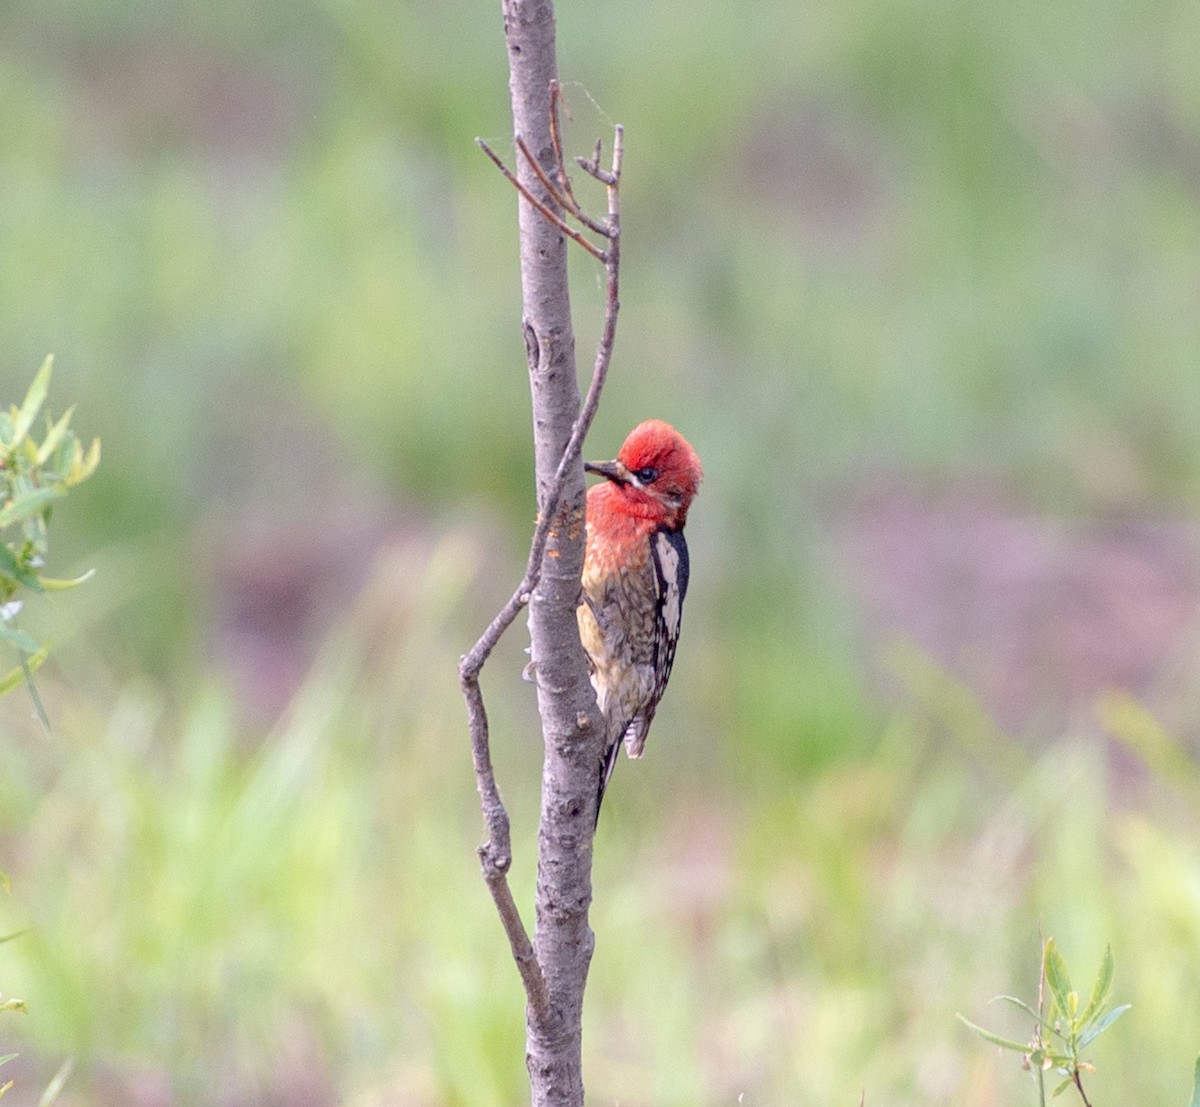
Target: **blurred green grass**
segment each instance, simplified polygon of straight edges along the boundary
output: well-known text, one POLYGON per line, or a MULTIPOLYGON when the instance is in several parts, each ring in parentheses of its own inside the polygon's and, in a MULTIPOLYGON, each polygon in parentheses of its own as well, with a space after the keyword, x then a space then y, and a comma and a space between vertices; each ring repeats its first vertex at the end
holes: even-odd
MULTIPOLYGON (((861 482, 883 472, 932 488, 983 474, 1037 511, 1190 514, 1200 483, 1200 391, 1196 390, 1200 12, 1187 4, 946 7, 913 0, 693 9, 625 0, 606 9, 602 40, 592 11, 558 12, 571 146, 584 151, 618 119, 627 127, 621 333, 609 391, 590 446, 604 456, 648 413, 680 424, 704 457, 708 479, 690 529, 696 575, 685 642, 648 762, 622 768, 597 854, 594 966, 587 1004, 588 1084, 598 1102, 665 1104, 866 1102, 979 1104, 1029 1102, 1027 1086, 956 1024, 1000 991, 1027 994, 1036 978, 1038 925, 1085 967, 1112 941, 1127 1019, 1098 1046, 1097 1102, 1183 1102, 1200 1033, 1192 1002, 1200 929, 1194 811, 1163 775, 1130 786, 1089 731, 1008 736, 951 680, 917 683, 882 701, 850 593, 831 581, 828 533, 861 482)), ((14 3, 0 54, 6 137, 0 157, 0 383, 15 397, 48 350, 56 353, 55 399, 106 446, 102 473, 55 519, 59 575, 97 563, 98 580, 49 610, 31 609, 57 643, 46 691, 57 734, 44 741, 13 697, 1 705, 0 841, 15 884, 0 930, 35 924, 0 956, 0 988, 26 997, 33 1014, 11 1030, 33 1062, 13 1100, 75 1053, 71 1103, 132 1102, 142 1079, 171 1089, 166 1102, 514 1103, 524 1087, 519 988, 471 855, 479 832, 454 661, 516 577, 532 508, 512 197, 473 146, 476 133, 504 143, 509 129, 499 12, 484 5, 399 6, 363 0, 244 5, 14 3), (274 724, 243 710, 237 686, 256 675, 220 631, 240 595, 306 579, 333 597, 292 646, 309 673, 290 710, 274 724)), ((487 671, 504 787, 517 819, 519 888, 529 903, 538 758, 516 642, 487 671)), ((579 361, 587 366, 603 300, 591 267, 575 259, 579 361)))

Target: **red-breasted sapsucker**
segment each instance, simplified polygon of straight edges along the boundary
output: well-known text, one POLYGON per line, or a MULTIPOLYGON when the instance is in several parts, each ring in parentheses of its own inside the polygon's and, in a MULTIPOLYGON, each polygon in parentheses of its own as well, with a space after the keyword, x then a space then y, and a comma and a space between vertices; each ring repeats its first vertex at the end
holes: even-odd
POLYGON ((585 469, 606 479, 588 491, 586 551, 578 619, 582 644, 590 659, 591 679, 607 729, 598 780, 597 814, 623 740, 630 758, 641 758, 649 728, 670 676, 680 630, 682 606, 688 585, 689 559, 682 527, 703 475, 697 453, 673 427, 659 420, 649 420, 633 428, 614 461, 585 463, 585 469))

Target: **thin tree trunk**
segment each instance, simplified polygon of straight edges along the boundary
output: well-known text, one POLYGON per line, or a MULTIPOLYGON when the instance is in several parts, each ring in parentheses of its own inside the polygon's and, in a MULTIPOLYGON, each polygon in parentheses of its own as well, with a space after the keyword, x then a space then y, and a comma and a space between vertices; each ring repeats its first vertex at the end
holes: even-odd
MULTIPOLYGON (((581 1024, 583 996, 594 940, 588 921, 591 891, 593 812, 601 726, 577 630, 575 614, 584 549, 584 486, 582 464, 577 457, 565 480, 545 548, 539 583, 530 600, 530 633, 544 748, 534 947, 545 981, 547 1005, 527 1005, 527 1059, 534 1107, 582 1107, 581 1024)), ((580 408, 567 273, 567 241, 562 233, 527 202, 519 198, 520 256, 524 311, 523 326, 531 381, 538 501, 543 508, 580 408)), ((550 124, 552 83, 557 79, 554 8, 550 0, 503 0, 514 130, 549 175, 555 162, 550 124)), ((529 166, 518 158, 518 177, 523 185, 549 207, 558 209, 529 166)))
POLYGON ((560 96, 556 73, 555 22, 551 0, 503 0, 517 160, 515 176, 482 138, 477 142, 518 191, 524 335, 530 374, 539 516, 522 582, 459 665, 460 681, 466 702, 475 774, 488 839, 479 847, 481 869, 509 941, 526 992, 527 1058, 534 1107, 584 1107, 581 1055, 583 997, 594 941, 588 922, 593 839, 603 724, 590 682, 576 620, 585 543, 585 499, 580 449, 598 406, 613 351, 619 309, 621 126, 614 126, 611 170, 600 167, 601 143, 592 158, 575 158, 577 165, 606 187, 607 213, 602 219, 588 216, 575 198, 563 159, 558 122, 560 96), (510 825, 492 764, 487 714, 479 674, 500 637, 527 605, 544 745, 541 815, 539 825, 535 931, 531 943, 507 880, 512 861, 510 825), (581 411, 576 375, 567 268, 568 237, 605 267, 605 317, 588 394, 581 411), (578 231, 563 218, 564 212, 583 229, 578 231))

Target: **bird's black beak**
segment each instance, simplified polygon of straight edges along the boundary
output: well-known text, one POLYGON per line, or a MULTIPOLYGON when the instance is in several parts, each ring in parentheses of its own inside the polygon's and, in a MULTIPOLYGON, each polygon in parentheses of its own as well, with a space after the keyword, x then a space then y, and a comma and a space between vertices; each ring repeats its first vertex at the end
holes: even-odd
POLYGON ((617 484, 626 484, 630 482, 630 473, 626 466, 619 460, 591 462, 584 462, 585 471, 601 476, 617 484))

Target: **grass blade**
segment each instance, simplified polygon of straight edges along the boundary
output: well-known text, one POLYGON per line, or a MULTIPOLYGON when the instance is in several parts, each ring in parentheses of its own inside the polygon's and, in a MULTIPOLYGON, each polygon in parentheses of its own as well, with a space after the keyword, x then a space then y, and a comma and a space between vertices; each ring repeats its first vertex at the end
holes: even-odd
POLYGON ((73 1057, 68 1057, 44 1090, 38 1101, 38 1107, 50 1107, 58 1098, 73 1069, 74 1061, 73 1057))

